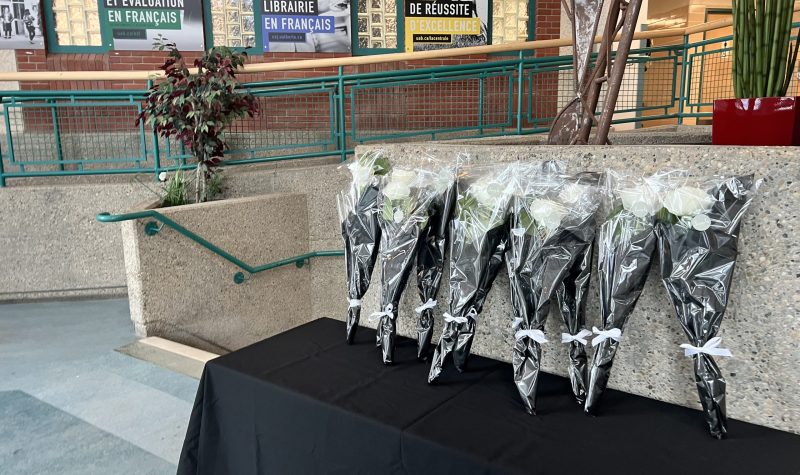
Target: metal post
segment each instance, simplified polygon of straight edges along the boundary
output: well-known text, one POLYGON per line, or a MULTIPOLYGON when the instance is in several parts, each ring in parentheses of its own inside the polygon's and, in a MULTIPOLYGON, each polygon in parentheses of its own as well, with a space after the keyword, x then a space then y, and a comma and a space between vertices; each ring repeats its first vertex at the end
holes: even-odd
POLYGON ((478 119, 479 135, 483 136, 484 129, 483 125, 484 107, 484 87, 485 79, 482 75, 479 80, 479 98, 478 119))
POLYGON ((345 94, 344 85, 344 66, 338 66, 338 92, 337 96, 338 104, 338 118, 337 122, 340 153, 342 162, 346 161, 347 157, 347 143, 346 136, 345 117, 344 98, 345 94))
POLYGON ((684 104, 686 99, 685 96, 686 79, 688 72, 687 64, 688 54, 688 35, 684 35, 682 52, 681 67, 681 78, 678 96, 678 119, 677 121, 679 125, 683 124, 684 104))
POLYGON ((53 125, 55 145, 56 147, 57 160, 59 161, 58 167, 60 171, 64 171, 63 155, 63 151, 57 113, 55 104, 51 100, 47 100, 47 103, 51 104, 51 118, 53 125))
MULTIPOLYGON (((153 129, 152 137, 154 172, 155 179, 158 180, 158 177, 161 170, 160 157, 159 141, 157 133, 153 129)), ((147 84, 147 90, 151 89, 153 85, 153 81, 148 79, 147 84)), ((142 134, 144 134, 144 124, 142 124, 140 129, 142 134)))
POLYGON ((520 135, 522 134, 522 112, 523 96, 524 62, 524 53, 520 49, 518 56, 518 65, 517 98, 517 134, 520 135))

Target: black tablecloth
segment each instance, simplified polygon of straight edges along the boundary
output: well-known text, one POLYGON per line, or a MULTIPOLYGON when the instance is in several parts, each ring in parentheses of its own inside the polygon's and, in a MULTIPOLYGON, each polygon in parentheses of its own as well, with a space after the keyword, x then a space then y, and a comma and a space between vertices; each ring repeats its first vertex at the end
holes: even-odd
POLYGON ((209 362, 203 373, 179 464, 178 473, 239 474, 460 474, 553 473, 620 474, 800 474, 800 436, 737 421, 730 421, 729 438, 721 441, 709 438, 700 412, 612 390, 604 395, 603 413, 598 417, 587 417, 571 398, 567 379, 545 374, 540 381, 537 417, 525 414, 512 381, 511 365, 473 356, 468 373, 446 372, 434 387, 426 383, 428 364, 416 362, 414 341, 399 340, 395 366, 385 367, 375 346, 375 331, 360 328, 355 346, 344 344, 344 323, 323 318, 209 362))

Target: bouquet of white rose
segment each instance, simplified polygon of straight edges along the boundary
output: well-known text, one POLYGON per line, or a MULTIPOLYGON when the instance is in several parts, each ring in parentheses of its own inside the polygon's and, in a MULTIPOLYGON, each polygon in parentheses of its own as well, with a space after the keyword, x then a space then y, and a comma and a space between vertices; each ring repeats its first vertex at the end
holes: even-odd
POLYGON ((420 238, 428 225, 431 204, 439 194, 437 173, 421 169, 403 169, 395 167, 381 184, 379 199, 379 223, 381 231, 381 309, 369 318, 378 320, 377 344, 381 349, 384 364, 389 365, 393 363, 394 344, 396 335, 396 321, 400 299, 408 280, 416 255, 420 238))
POLYGON ((591 414, 596 414, 600 398, 607 385, 612 365, 625 325, 641 294, 652 263, 656 247, 656 237, 654 232, 655 218, 661 207, 658 197, 658 179, 654 177, 644 178, 621 174, 609 170, 606 174, 606 193, 611 202, 612 210, 598 231, 598 272, 600 299, 601 329, 593 328, 595 335, 591 345, 595 347, 584 410, 591 414))
POLYGON ((423 303, 415 309, 417 316, 417 357, 421 360, 426 360, 430 353, 433 330, 434 316, 433 312, 437 305, 437 296, 444 272, 444 265, 449 237, 449 227, 456 200, 455 166, 440 164, 435 183, 436 196, 430 207, 429 224, 420 237, 420 243, 416 264, 418 293, 423 303))
MULTIPOLYGON (((515 331, 512 361, 514 373, 514 380, 527 412, 535 415, 537 385, 541 362, 541 345, 547 342, 543 331, 554 293, 563 286, 564 280, 576 264, 583 261, 594 237, 594 213, 597 207, 596 187, 580 184, 577 180, 533 169, 532 173, 518 173, 520 185, 512 201, 511 208, 509 245, 506 254, 512 304, 515 315, 513 326, 515 331)), ((585 336, 578 330, 563 335, 574 338, 566 341, 571 344, 585 336)), ((577 316, 573 311, 569 316, 569 328, 577 316)))
POLYGON ((353 342, 360 318, 361 300, 368 289, 373 268, 377 258, 381 231, 378 224, 378 186, 381 176, 389 172, 391 167, 388 159, 379 150, 369 152, 355 158, 346 165, 353 178, 347 188, 337 195, 337 204, 341 225, 341 230, 344 241, 345 258, 348 286, 348 296, 349 306, 346 327, 346 340, 349 345, 353 342))
POLYGON ((442 370, 447 356, 452 352, 455 365, 460 371, 464 370, 474 336, 476 317, 481 311, 487 294, 502 264, 507 241, 506 223, 508 203, 511 196, 513 167, 465 167, 459 174, 457 186, 457 198, 455 216, 450 225, 451 236, 450 247, 450 293, 449 312, 444 314, 444 325, 441 337, 434 353, 428 379, 429 383, 436 381, 442 370))
POLYGON ((567 185, 559 194, 559 199, 565 202, 577 205, 588 214, 587 219, 583 220, 575 233, 574 260, 562 282, 555 291, 556 301, 567 332, 562 334, 561 342, 569 345, 569 361, 568 372, 574 397, 580 405, 585 403, 588 380, 588 371, 586 347, 588 342, 585 338, 592 334, 585 327, 586 315, 585 311, 590 284, 596 227, 596 212, 599 206, 599 188, 601 175, 596 173, 582 173, 575 177, 575 182, 567 185))
POLYGON ((751 176, 700 179, 673 176, 661 195, 664 208, 660 214, 656 229, 660 259, 661 276, 682 328, 690 342, 680 345, 685 351, 685 355, 693 357, 696 384, 710 434, 716 438, 723 438, 727 432, 726 401, 726 382, 712 356, 731 356, 731 351, 719 347, 722 341, 717 335, 728 301, 738 250, 738 237, 742 217, 749 206, 757 186, 751 176))

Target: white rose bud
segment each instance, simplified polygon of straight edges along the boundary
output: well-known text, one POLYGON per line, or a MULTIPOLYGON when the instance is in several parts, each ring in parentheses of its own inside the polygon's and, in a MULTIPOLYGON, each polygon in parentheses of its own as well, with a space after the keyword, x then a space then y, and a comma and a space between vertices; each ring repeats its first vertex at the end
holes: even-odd
POLYGON ((669 212, 677 216, 694 216, 710 210, 714 202, 711 196, 703 190, 695 187, 688 186, 684 186, 668 192, 666 194, 663 201, 664 205, 669 212))
POLYGON ((553 201, 545 199, 536 199, 531 203, 530 208, 531 215, 535 221, 551 231, 555 229, 560 225, 562 220, 566 216, 567 211, 564 207, 553 201))
POLYGON ((384 187, 382 191, 385 197, 391 200, 401 200, 410 196, 411 190, 411 185, 416 179, 416 173, 412 171, 400 169, 395 169, 391 174, 388 182, 384 187))
POLYGON ((396 168, 392 172, 390 176, 390 182, 394 182, 407 187, 411 187, 417 179, 417 174, 415 171, 411 170, 400 169, 396 168))
POLYGON ((639 218, 643 218, 655 214, 660 208, 660 204, 656 195, 648 188, 643 186, 633 188, 616 190, 620 197, 624 208, 632 213, 639 218))
POLYGON ((480 205, 491 208, 495 208, 502 199, 505 191, 504 186, 499 183, 485 179, 481 179, 472 184, 469 189, 469 193, 478 201, 480 205))
POLYGON ((559 198, 565 203, 571 204, 576 202, 580 200, 587 191, 589 187, 584 185, 580 185, 576 183, 570 183, 563 188, 559 194, 559 198))
POLYGON ((361 166, 358 160, 356 160, 348 166, 348 168, 352 175, 354 184, 358 187, 368 184, 371 178, 372 174, 372 169, 369 167, 361 166))
POLYGON ((446 168, 442 168, 438 173, 434 183, 434 190, 439 194, 443 194, 454 181, 455 177, 452 171, 446 168))

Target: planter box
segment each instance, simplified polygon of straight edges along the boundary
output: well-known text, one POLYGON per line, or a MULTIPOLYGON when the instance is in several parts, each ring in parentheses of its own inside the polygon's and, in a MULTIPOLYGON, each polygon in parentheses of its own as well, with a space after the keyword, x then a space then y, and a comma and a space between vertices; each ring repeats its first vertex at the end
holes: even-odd
MULTIPOLYGON (((144 232, 149 219, 123 222, 122 232, 131 315, 138 336, 158 336, 216 353, 224 353, 250 344, 311 320, 310 287, 310 265, 299 269, 294 264, 257 274, 242 284, 236 284, 232 278, 239 268, 167 226, 150 237, 144 232)), ((307 200, 305 194, 271 194, 267 195, 158 209, 161 213, 248 264, 257 266, 308 252, 309 243, 307 200)), ((153 209, 157 204, 151 203, 137 209, 153 209)))
POLYGON ((713 108, 712 141, 713 145, 746 145, 781 146, 800 145, 800 113, 798 109, 799 97, 771 97, 767 98, 737 99, 715 100, 713 108))

